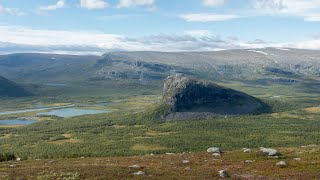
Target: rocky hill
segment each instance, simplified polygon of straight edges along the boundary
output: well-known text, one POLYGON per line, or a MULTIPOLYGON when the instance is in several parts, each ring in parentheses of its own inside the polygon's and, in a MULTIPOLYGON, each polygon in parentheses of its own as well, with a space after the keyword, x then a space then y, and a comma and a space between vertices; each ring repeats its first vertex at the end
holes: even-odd
POLYGON ((265 111, 269 111, 268 106, 261 101, 249 95, 242 92, 220 86, 216 84, 189 78, 185 76, 177 74, 177 75, 170 76, 166 79, 164 83, 163 96, 163 103, 170 107, 170 113, 169 118, 180 119, 201 116, 199 117, 203 118, 203 116, 222 115, 252 114, 261 113, 265 111))
POLYGON ((0 97, 18 97, 29 96, 33 94, 31 93, 25 89, 21 86, 5 78, 0 76, 0 97))

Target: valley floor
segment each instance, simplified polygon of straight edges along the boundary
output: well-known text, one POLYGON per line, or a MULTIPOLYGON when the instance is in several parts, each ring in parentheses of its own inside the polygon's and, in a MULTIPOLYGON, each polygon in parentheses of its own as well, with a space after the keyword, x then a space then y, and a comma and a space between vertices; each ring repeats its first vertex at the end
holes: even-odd
POLYGON ((220 179, 218 171, 223 169, 227 170, 232 179, 320 179, 320 146, 312 145, 296 148, 286 148, 280 149, 281 156, 277 159, 260 156, 254 150, 250 153, 245 153, 240 150, 234 151, 228 151, 217 157, 204 152, 192 153, 153 155, 148 154, 144 156, 92 158, 85 157, 69 159, 54 159, 18 161, 0 162, 0 179, 220 179), (280 161, 284 161, 288 162, 288 166, 284 167, 280 167, 275 164, 280 161), (134 175, 135 172, 143 171, 144 175, 134 175), (251 160, 251 163, 246 163, 245 160, 251 160), (183 163, 184 159, 189 161, 183 163))

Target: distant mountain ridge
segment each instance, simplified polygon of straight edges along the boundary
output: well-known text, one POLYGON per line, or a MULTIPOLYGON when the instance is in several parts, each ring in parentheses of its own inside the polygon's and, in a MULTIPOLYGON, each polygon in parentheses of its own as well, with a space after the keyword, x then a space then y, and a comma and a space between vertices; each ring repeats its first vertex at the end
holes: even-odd
POLYGON ((13 54, 0 56, 0 73, 5 74, 10 79, 16 81, 22 79, 28 82, 41 81, 39 82, 84 81, 102 81, 108 79, 125 80, 132 80, 146 83, 150 80, 161 80, 172 74, 180 73, 218 81, 225 79, 230 80, 256 82, 263 84, 272 84, 277 83, 290 85, 302 82, 306 79, 320 79, 320 51, 312 50, 268 48, 262 49, 246 49, 230 50, 207 52, 112 52, 99 56, 86 56, 43 54, 13 54))

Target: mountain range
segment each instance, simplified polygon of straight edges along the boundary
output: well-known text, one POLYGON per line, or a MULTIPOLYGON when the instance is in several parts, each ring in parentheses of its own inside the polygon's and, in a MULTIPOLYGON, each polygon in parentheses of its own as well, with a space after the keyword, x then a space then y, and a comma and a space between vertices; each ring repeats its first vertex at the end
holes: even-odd
POLYGON ((279 83, 284 84, 294 84, 303 82, 307 80, 318 82, 320 77, 320 51, 295 49, 266 48, 264 49, 252 49, 230 50, 207 52, 113 52, 107 53, 101 56, 86 56, 43 54, 13 54, 0 56, 0 72, 15 81, 38 82, 56 81, 54 82, 77 81, 83 82, 90 81, 101 81, 109 79, 124 80, 122 79, 136 80, 143 83, 147 83, 151 80, 162 80, 169 75, 180 73, 219 81, 224 79, 258 83, 265 84, 279 83))

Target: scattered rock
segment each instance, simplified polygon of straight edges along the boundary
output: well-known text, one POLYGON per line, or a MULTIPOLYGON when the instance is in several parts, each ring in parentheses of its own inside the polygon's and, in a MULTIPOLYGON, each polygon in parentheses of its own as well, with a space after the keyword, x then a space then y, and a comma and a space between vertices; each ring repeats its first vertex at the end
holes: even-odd
POLYGON ((277 156, 268 156, 269 159, 279 159, 281 157, 277 156))
POLYGON ((288 166, 287 162, 285 161, 281 161, 276 164, 276 165, 280 167, 284 167, 288 166))
POLYGON ((183 164, 187 164, 191 162, 188 160, 183 160, 182 162, 183 164))
POLYGON ((193 170, 189 167, 187 167, 183 170, 189 171, 193 170))
POLYGON ((221 156, 221 154, 217 153, 213 153, 212 155, 216 157, 221 156))
POLYGON ((139 169, 142 168, 141 166, 137 165, 131 165, 133 166, 129 166, 129 168, 139 169))
POLYGON ((220 177, 225 178, 226 178, 230 177, 227 171, 225 170, 222 170, 218 171, 220 177))
POLYGON ((221 151, 220 148, 214 147, 210 147, 212 148, 208 148, 207 152, 210 153, 219 153, 220 155, 221 151))
POLYGON ((245 148, 243 150, 244 153, 251 153, 253 151, 251 149, 245 148))
POLYGON ((166 153, 166 155, 174 155, 176 153, 166 153))
POLYGON ((133 173, 133 175, 145 175, 145 172, 141 171, 140 171, 133 173))
POLYGON ((17 166, 13 164, 12 164, 8 166, 11 168, 15 168, 17 166))
POLYGON ((308 145, 308 147, 317 147, 317 145, 315 144, 312 144, 308 145))
POLYGON ((294 158, 295 161, 301 161, 301 158, 294 158))
POLYGON ((17 158, 16 161, 21 161, 21 158, 17 158))
POLYGON ((246 160, 245 163, 250 164, 248 163, 253 163, 255 161, 251 160, 246 160))
POLYGON ((276 149, 266 148, 261 147, 260 149, 260 153, 261 152, 266 155, 269 156, 274 156, 279 155, 279 153, 276 149))

